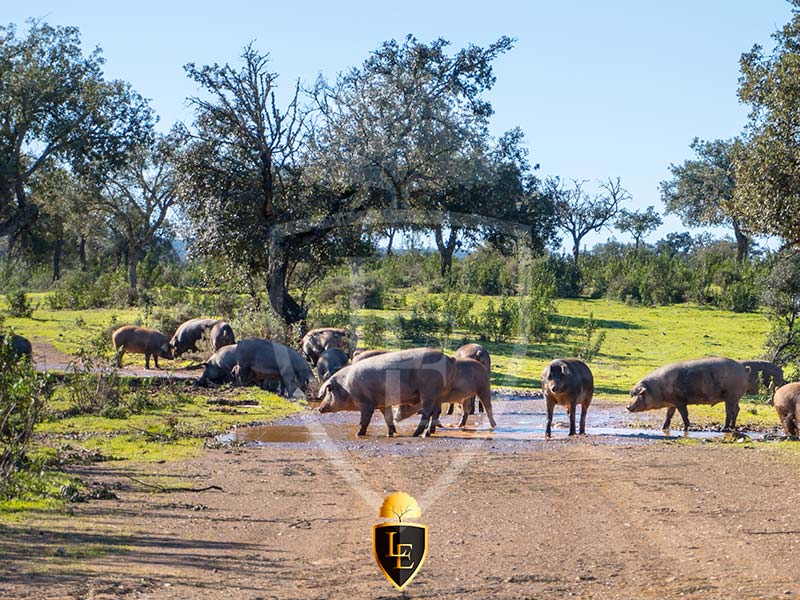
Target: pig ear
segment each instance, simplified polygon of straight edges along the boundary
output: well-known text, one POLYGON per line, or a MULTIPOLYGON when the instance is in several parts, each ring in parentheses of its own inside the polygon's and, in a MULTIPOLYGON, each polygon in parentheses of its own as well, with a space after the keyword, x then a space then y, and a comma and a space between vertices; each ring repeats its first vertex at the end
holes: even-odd
POLYGON ((567 364, 566 363, 562 363, 561 365, 561 369, 563 376, 568 376, 570 372, 570 370, 567 364))
POLYGON ((324 399, 328 389, 331 385, 331 381, 329 380, 324 383, 320 387, 317 392, 317 398, 320 399, 324 399))
POLYGON ((643 386, 642 386, 640 391, 639 394, 640 395, 644 396, 646 394, 647 390, 647 388, 643 386))

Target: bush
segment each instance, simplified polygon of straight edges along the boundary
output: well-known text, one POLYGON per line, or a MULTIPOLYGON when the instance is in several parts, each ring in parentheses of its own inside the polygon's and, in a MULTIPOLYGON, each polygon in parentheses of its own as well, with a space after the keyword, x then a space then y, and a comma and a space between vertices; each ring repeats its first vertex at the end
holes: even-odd
POLYGON ((50 308, 56 310, 64 309, 83 310, 113 306, 129 306, 131 298, 127 284, 122 276, 116 272, 106 272, 98 276, 88 272, 74 271, 64 275, 58 283, 57 287, 47 301, 50 308))
POLYGON ((386 324, 385 320, 379 317, 370 315, 365 317, 361 335, 361 339, 367 349, 370 349, 382 347, 384 343, 386 324))
POLYGON ((46 403, 53 393, 47 375, 37 373, 29 361, 19 358, 11 345, 11 336, 5 336, 0 343, 0 496, 7 496, 14 473, 25 466, 26 454, 35 426, 41 419, 46 403))
POLYGON ((419 344, 433 344, 437 342, 436 334, 439 332, 440 324, 436 318, 423 316, 419 313, 415 307, 411 317, 404 317, 400 314, 393 320, 392 327, 395 333, 399 339, 419 344))
POLYGON ((463 268, 461 277, 465 289, 471 292, 486 295, 500 295, 514 293, 516 289, 517 271, 515 262, 505 257, 497 250, 482 247, 468 256, 463 262, 463 268))
POLYGON ((504 296, 496 309, 493 299, 489 301, 487 308, 472 322, 472 333, 480 339, 498 343, 507 341, 512 338, 517 329, 519 321, 520 304, 516 299, 504 296))
POLYGON ((599 325, 594 319, 592 312, 589 317, 584 324, 582 330, 579 334, 579 340, 573 351, 574 355, 585 362, 591 362, 599 353, 606 336, 606 331, 598 331, 599 325))
POLYGON ((15 289, 5 295, 6 300, 8 307, 7 312, 11 317, 26 318, 31 317, 33 310, 33 306, 25 293, 22 289, 15 289))
POLYGON ((291 327, 286 325, 283 321, 269 309, 259 309, 253 306, 248 306, 241 310, 230 322, 231 326, 236 334, 237 339, 243 339, 249 337, 255 337, 273 340, 293 347, 296 346, 297 337, 297 331, 291 327))

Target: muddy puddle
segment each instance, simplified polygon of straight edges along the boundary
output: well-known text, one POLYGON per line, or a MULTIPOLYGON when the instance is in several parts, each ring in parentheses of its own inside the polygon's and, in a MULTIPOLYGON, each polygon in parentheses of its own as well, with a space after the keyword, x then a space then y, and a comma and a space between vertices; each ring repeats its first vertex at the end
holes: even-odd
MULTIPOLYGON (((359 415, 353 412, 322 415, 310 410, 306 413, 271 424, 253 427, 238 428, 217 438, 220 442, 245 444, 258 446, 273 444, 310 444, 328 442, 352 442, 357 440, 395 444, 404 440, 410 441, 419 419, 410 418, 398 424, 398 436, 391 438, 386 437, 386 426, 380 413, 375 413, 365 438, 357 438, 359 415)), ((494 415, 498 426, 492 429, 484 415, 470 415, 467 427, 457 428, 458 416, 441 416, 442 427, 437 428, 433 438, 448 440, 482 440, 520 442, 545 440, 545 414, 543 401, 529 401, 522 402, 496 402, 494 415)), ((587 416, 587 438, 610 443, 619 443, 627 441, 652 441, 684 438, 697 439, 737 439, 732 436, 718 431, 691 431, 685 434, 680 428, 667 432, 657 428, 663 418, 661 412, 652 414, 654 427, 641 426, 640 420, 634 421, 621 405, 609 404, 591 407, 587 416)), ((569 425, 564 412, 556 415, 553 424, 552 439, 562 439, 567 437, 569 425)), ((765 434, 758 432, 742 431, 736 436, 740 439, 761 439, 765 434)))

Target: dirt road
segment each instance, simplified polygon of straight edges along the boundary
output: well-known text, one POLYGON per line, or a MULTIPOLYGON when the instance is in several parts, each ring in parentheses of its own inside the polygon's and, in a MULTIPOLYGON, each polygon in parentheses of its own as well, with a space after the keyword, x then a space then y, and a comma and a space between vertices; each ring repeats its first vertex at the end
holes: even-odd
POLYGON ((225 491, 150 493, 108 463, 83 468, 86 479, 119 484, 118 499, 72 505, 72 518, 40 516, 32 523, 0 527, 0 598, 340 598, 402 598, 383 577, 372 558, 371 527, 378 522, 380 500, 399 488, 418 499, 431 534, 427 562, 404 594, 409 598, 762 598, 800 597, 800 500, 797 456, 764 443, 728 445, 582 437, 535 440, 384 439, 381 420, 375 419, 369 439, 210 449, 194 461, 139 467, 125 472, 141 480, 165 482, 152 476, 171 476, 170 485, 219 486, 225 491))

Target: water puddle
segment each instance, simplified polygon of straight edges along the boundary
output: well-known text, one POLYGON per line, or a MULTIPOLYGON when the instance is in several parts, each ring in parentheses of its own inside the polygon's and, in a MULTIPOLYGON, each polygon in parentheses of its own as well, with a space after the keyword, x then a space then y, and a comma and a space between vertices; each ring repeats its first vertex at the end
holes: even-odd
MULTIPOLYGON (((312 443, 324 441, 385 440, 389 443, 394 443, 403 438, 411 438, 417 423, 416 419, 410 419, 399 424, 397 437, 387 438, 384 421, 376 415, 368 430, 366 438, 357 438, 357 414, 353 420, 340 418, 326 421, 317 415, 308 415, 308 423, 288 424, 274 424, 236 429, 217 438, 220 442, 259 445, 279 443, 312 443)), ((545 440, 543 415, 506 415, 501 420, 498 415, 499 426, 492 430, 483 417, 471 417, 467 427, 459 428, 450 422, 437 429, 433 437, 447 439, 527 441, 545 440)), ((730 441, 764 438, 764 434, 757 432, 741 432, 735 435, 714 431, 692 431, 685 433, 681 430, 663 431, 656 429, 629 427, 598 414, 593 420, 596 424, 587 424, 587 437, 604 439, 610 442, 631 439, 641 440, 698 439, 723 439, 727 436, 730 441)), ((564 421, 554 421, 552 439, 566 438, 568 433, 568 423, 564 421)))

